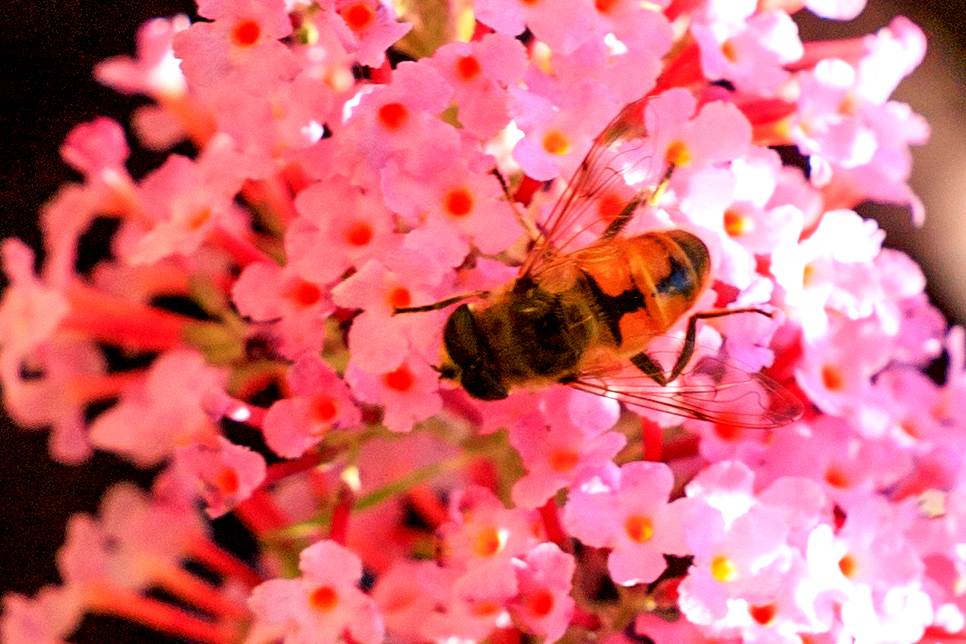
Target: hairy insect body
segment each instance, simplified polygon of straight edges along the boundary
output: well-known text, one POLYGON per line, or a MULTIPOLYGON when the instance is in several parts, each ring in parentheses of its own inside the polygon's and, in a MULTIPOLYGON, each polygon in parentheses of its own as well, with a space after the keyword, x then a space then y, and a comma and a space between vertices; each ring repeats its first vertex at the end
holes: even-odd
POLYGON ((644 350, 655 335, 664 333, 690 309, 706 286, 710 265, 707 247, 695 236, 684 231, 676 230, 602 240, 549 264, 536 276, 516 279, 478 305, 461 304, 448 319, 443 339, 448 358, 441 371, 459 382, 470 395, 487 401, 505 398, 515 388, 539 388, 552 383, 570 383, 595 366, 625 360, 644 350))

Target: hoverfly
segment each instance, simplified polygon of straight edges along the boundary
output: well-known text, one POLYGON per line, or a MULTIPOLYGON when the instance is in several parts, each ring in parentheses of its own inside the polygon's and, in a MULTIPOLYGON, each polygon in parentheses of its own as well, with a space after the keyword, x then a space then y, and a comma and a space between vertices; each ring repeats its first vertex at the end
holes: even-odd
POLYGON ((629 237, 620 235, 641 206, 656 204, 671 178, 675 166, 670 161, 656 188, 640 190, 607 222, 593 206, 610 188, 627 188, 624 176, 642 172, 642 164, 655 156, 647 146, 646 97, 624 107, 597 138, 535 237, 516 278, 495 290, 469 293, 428 305, 396 309, 396 313, 426 312, 459 303, 444 325, 442 377, 457 381, 470 396, 483 400, 500 400, 516 389, 532 389, 556 383, 616 399, 628 404, 701 420, 755 428, 779 427, 800 417, 803 407, 795 396, 764 375, 751 373, 728 360, 707 356, 695 359, 697 321, 736 314, 772 315, 758 308, 719 309, 692 313, 688 318, 684 340, 666 369, 652 348, 692 307, 708 286, 711 267, 709 248, 695 235, 680 229, 647 232, 629 237))

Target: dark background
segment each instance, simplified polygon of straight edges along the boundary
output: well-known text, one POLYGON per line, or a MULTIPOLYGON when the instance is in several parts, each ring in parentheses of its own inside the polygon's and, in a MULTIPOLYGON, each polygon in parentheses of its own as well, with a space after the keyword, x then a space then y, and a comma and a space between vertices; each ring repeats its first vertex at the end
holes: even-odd
MULTIPOLYGON (((0 3, 0 145, 0 237, 19 236, 37 249, 41 241, 34 225, 36 212, 62 182, 80 178, 60 161, 58 148, 71 127, 102 114, 123 122, 140 100, 115 94, 92 80, 92 66, 107 56, 133 52, 135 30, 146 18, 191 12, 194 6, 187 0, 137 0, 131 3, 101 0, 30 0, 0 3)), ((932 299, 957 323, 966 319, 966 202, 966 82, 966 33, 962 28, 966 0, 891 2, 874 0, 857 22, 838 24, 801 19, 803 39, 840 37, 871 32, 887 24, 891 15, 903 12, 926 30, 931 48, 925 65, 901 86, 896 98, 910 103, 933 124, 933 142, 916 153, 914 188, 927 204, 927 225, 922 229, 913 228, 905 208, 860 208, 863 216, 877 216, 889 233, 887 244, 911 252, 928 272, 932 299)), ((0 593, 10 590, 31 594, 44 584, 58 581, 52 553, 63 540, 64 523, 70 514, 80 511, 95 512, 103 489, 116 479, 134 477, 146 484, 149 477, 101 453, 82 467, 58 466, 46 459, 46 433, 17 431, 3 418, 0 451, 0 593)), ((159 161, 148 155, 131 160, 136 176, 159 161)), ((125 625, 108 623, 109 640, 124 641, 125 625)), ((73 641, 99 639, 88 630, 73 641)))

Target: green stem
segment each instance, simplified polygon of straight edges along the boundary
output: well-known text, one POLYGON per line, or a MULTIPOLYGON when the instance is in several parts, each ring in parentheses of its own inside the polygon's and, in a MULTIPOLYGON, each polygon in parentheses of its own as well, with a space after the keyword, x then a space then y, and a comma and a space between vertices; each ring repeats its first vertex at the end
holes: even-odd
POLYGON ((378 504, 394 496, 399 495, 418 485, 444 474, 462 469, 480 456, 472 454, 461 454, 461 455, 418 468, 410 473, 398 479, 359 498, 354 506, 355 510, 362 511, 378 504))

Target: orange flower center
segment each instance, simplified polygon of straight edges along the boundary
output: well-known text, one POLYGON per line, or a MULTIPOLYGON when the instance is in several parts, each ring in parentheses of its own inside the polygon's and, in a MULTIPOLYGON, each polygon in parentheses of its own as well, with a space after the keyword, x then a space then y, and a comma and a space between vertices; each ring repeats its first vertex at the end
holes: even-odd
POLYGON ((665 155, 665 160, 669 163, 679 168, 688 165, 692 159, 691 153, 687 146, 687 144, 681 141, 675 141, 668 145, 665 155))
POLYGON ((411 303, 411 295, 409 290, 402 286, 396 286, 388 293, 388 303, 393 309, 408 307, 411 303))
POLYGON ((824 365, 821 371, 821 377, 823 385, 830 391, 834 392, 842 390, 845 385, 845 378, 839 369, 832 365, 824 365))
POLYGON ((726 556, 720 555, 713 558, 710 565, 710 571, 713 578, 720 582, 726 582, 734 580, 738 575, 738 570, 736 564, 726 556))
POLYGON ((609 223, 613 221, 620 215, 627 203, 625 199, 615 192, 606 192, 601 195, 597 201, 597 207, 600 218, 605 222, 609 223))
POLYGON ((202 207, 187 221, 187 228, 191 231, 196 231, 203 227, 209 220, 211 217, 212 213, 211 209, 207 207, 202 207))
POLYGON ((222 494, 228 496, 235 494, 239 490, 240 483, 237 471, 231 467, 225 466, 220 469, 213 483, 222 494))
POLYGON ((504 544, 504 536, 496 526, 486 526, 478 531, 475 536, 473 547, 475 554, 480 557, 490 557, 498 553, 502 548, 504 544))
POLYGON ((383 374, 383 380, 386 387, 399 392, 405 392, 412 388, 416 381, 416 379, 414 375, 407 365, 403 364, 396 370, 383 374))
POLYGON ((531 613, 534 617, 541 618, 545 617, 551 613, 555 604, 555 600, 553 594, 549 591, 545 589, 540 589, 528 597, 527 601, 527 605, 531 613))
POLYGON ((849 477, 839 466, 830 466, 826 471, 824 477, 825 482, 834 487, 842 489, 848 488, 850 485, 849 477))
POLYGON ((467 215, 473 210, 474 201, 472 193, 466 187, 458 187, 450 190, 445 194, 443 202, 444 210, 450 215, 456 217, 462 217, 467 215))
POLYGON ((852 578, 856 573, 859 565, 851 555, 846 554, 839 560, 838 565, 839 569, 846 578, 852 578))
POLYGON ((316 284, 302 280, 300 280, 290 288, 286 294, 289 300, 301 306, 306 307, 310 306, 318 302, 322 295, 321 289, 316 284))
POLYGON ((570 150, 570 142, 565 135, 557 131, 550 131, 544 136, 543 143, 544 149, 549 153, 555 155, 562 155, 567 154, 570 150))
POLYGON ((364 30, 373 24, 376 20, 376 12, 367 2, 358 2, 347 6, 341 10, 340 14, 349 28, 355 32, 359 32, 364 30))
POLYGON ((402 128, 408 119, 409 114, 407 109, 402 103, 396 102, 384 104, 378 111, 378 119, 383 126, 389 130, 398 130, 402 128))
POLYGON ((329 425, 335 418, 338 411, 338 404, 336 398, 325 394, 314 397, 311 403, 311 418, 316 424, 329 425))
POLYGON ((752 232, 754 228, 754 221, 750 218, 739 212, 732 210, 727 210, 724 214, 723 226, 726 233, 731 237, 738 237, 752 232))
POLYGON ((625 522, 625 532, 631 540, 637 543, 644 543, 651 539, 654 533, 654 529, 653 522, 650 517, 636 515, 632 515, 627 518, 625 522))
POLYGON ((337 606, 339 601, 338 593, 331 587, 327 586, 323 586, 313 590, 310 594, 308 600, 311 607, 316 610, 323 612, 329 612, 337 606))
POLYGON ((552 470, 559 473, 563 473, 572 469, 579 461, 579 455, 575 450, 561 449, 552 451, 549 457, 549 464, 552 470))
POLYGON ((261 29, 259 23, 252 19, 245 19, 236 23, 231 33, 231 37, 234 44, 240 47, 249 47, 257 43, 261 35, 261 29))
POLYGON ((770 624, 774 619, 777 613, 777 608, 773 603, 761 606, 749 606, 749 614, 755 621, 764 626, 770 624))
POLYGON ((361 247, 367 245, 372 239, 374 235, 374 231, 370 223, 365 221, 357 221, 348 227, 345 232, 346 241, 353 246, 361 247))
POLYGON ((456 72, 459 78, 465 81, 469 81, 479 76, 482 71, 480 63, 474 56, 470 55, 459 58, 456 62, 456 72))

